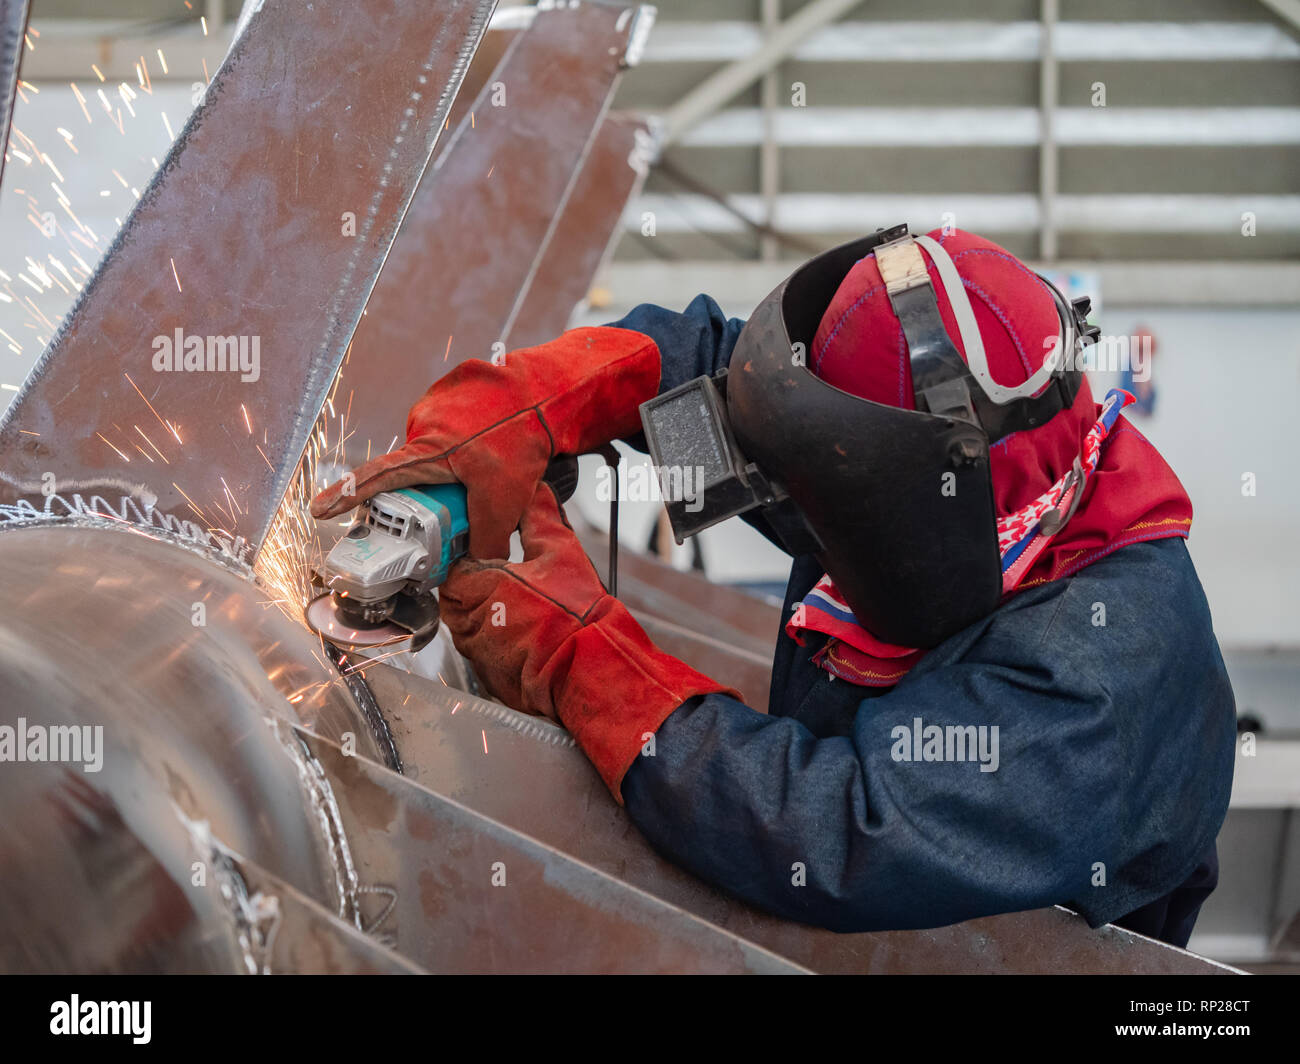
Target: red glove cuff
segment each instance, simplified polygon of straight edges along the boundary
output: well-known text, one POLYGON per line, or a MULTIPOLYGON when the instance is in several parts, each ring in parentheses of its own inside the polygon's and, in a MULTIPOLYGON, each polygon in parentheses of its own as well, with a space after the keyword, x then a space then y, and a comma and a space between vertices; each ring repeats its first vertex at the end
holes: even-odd
POLYGON ((607 597, 601 601, 583 626, 567 639, 543 669, 559 718, 592 762, 619 804, 623 804, 620 783, 650 737, 673 711, 693 696, 723 693, 740 700, 742 694, 700 673, 655 646, 620 601, 607 597))

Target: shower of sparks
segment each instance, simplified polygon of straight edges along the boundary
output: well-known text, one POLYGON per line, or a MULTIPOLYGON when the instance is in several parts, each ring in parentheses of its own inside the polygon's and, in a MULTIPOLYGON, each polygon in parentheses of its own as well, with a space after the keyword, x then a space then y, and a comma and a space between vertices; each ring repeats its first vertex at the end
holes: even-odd
POLYGON ((138 425, 133 427, 138 434, 144 438, 149 445, 166 464, 170 464, 166 457, 138 425))
POLYGON ((70 86, 82 110, 88 124, 93 124, 90 113, 86 106, 85 98, 75 84, 70 82, 70 86))
POLYGON ((194 502, 186 492, 176 483, 172 482, 173 487, 184 497, 189 505, 199 517, 206 521, 207 517, 199 507, 194 502))
MULTIPOLYGON (((49 177, 8 191, 27 206, 27 219, 47 237, 64 241, 56 255, 44 247, 26 260, 22 269, 0 270, 0 303, 20 308, 39 350, 57 325, 34 300, 51 293, 75 296, 83 290, 104 247, 101 237, 78 217, 57 160, 16 126, 11 129, 10 158, 36 176, 40 167, 48 168, 49 177)), ((333 384, 301 462, 254 563, 255 578, 267 594, 266 601, 302 625, 302 609, 315 593, 309 576, 337 535, 335 522, 319 526, 310 515, 310 500, 321 485, 321 471, 348 463, 345 449, 354 433, 348 428, 353 392, 340 396, 341 371, 333 384)), ((127 122, 153 121, 142 95, 154 96, 148 61, 140 55, 128 80, 110 83, 104 71, 91 64, 97 107, 92 109, 77 81, 66 82, 87 125, 94 125, 93 111, 102 108, 110 123, 124 136, 127 122)), ((130 449, 150 463, 170 464, 168 437, 181 447, 185 445, 179 426, 163 416, 129 374, 123 375, 166 434, 155 441, 143 425, 128 421, 103 427, 97 438, 125 463, 131 462, 130 449)), ((249 510, 240 493, 223 478, 220 493, 201 504, 177 482, 171 485, 209 531, 227 531, 216 524, 228 520, 233 528, 249 510)), ((265 429, 258 438, 247 406, 240 408, 251 446, 273 475, 277 471, 263 446, 267 442, 265 429)), ((71 130, 60 125, 51 133, 51 150, 66 150, 85 159, 71 130)), ((368 657, 358 668, 393 659, 393 665, 408 668, 409 648, 368 657)), ((31 338, 21 341, 0 328, 0 346, 19 356, 31 348, 31 338)), ((141 194, 118 169, 109 168, 120 189, 138 201, 141 194)), ((121 194, 105 180, 89 194, 101 202, 121 194)), ((313 696, 329 685, 316 684, 295 693, 294 702, 313 696)), ((167 113, 156 109, 171 144, 177 137, 167 113)), ((155 50, 162 74, 170 77, 170 68, 162 49, 155 50)), ((178 292, 184 291, 174 258, 168 258, 178 292)), ((205 58, 201 60, 204 84, 212 82, 205 58)), ((18 384, 0 384, 0 392, 20 392, 18 384)), ((40 90, 23 81, 19 88, 34 95, 40 90)), ((449 335, 444 360, 448 359, 453 338, 449 335)), ((364 448, 368 459, 373 445, 367 438, 364 448)), ((17 430, 36 438, 39 432, 17 430)))
POLYGON ((243 514, 244 512, 238 505, 224 477, 219 475, 224 490, 231 507, 236 513, 243 514))
POLYGON ((176 427, 161 416, 129 375, 124 373, 124 376, 161 424, 171 433, 178 443, 183 443, 183 442, 176 427))
POLYGON ((130 462, 130 458, 100 433, 97 432, 96 435, 125 461, 129 463, 130 462))

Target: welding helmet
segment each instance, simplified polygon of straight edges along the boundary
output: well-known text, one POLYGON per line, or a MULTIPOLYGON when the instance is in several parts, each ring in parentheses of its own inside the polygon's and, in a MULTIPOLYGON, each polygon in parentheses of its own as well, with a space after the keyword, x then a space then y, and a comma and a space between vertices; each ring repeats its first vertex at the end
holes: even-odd
POLYGON ((1072 404, 1081 385, 1082 346, 1095 340, 1098 331, 1087 323, 1088 299, 1069 301, 1045 279, 1039 296, 1055 305, 1056 336, 1045 338, 1043 364, 1018 385, 1004 386, 993 379, 963 280, 941 242, 900 225, 825 252, 801 266, 760 303, 739 336, 727 371, 690 382, 642 405, 643 426, 677 541, 731 516, 758 508, 792 555, 814 554, 860 623, 878 639, 907 647, 931 647, 994 610, 1001 596, 1002 582, 989 445, 1012 433, 1038 427, 1072 404), (851 268, 873 254, 907 352, 915 410, 865 399, 828 383, 809 368, 807 354, 824 315, 851 268), (967 357, 963 358, 945 325, 922 249, 929 255, 967 357))

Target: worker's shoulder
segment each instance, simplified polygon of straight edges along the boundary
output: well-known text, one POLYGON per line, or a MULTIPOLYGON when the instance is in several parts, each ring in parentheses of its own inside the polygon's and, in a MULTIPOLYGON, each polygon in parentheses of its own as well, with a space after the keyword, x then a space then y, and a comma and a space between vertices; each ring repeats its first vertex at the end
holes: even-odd
POLYGON ((1198 632, 1205 638, 1214 639, 1209 605, 1183 537, 1172 537, 1122 546, 1058 582, 1061 601, 1056 623, 1068 625, 1082 619, 1098 634, 1125 638, 1131 642, 1142 631, 1163 642, 1175 631, 1187 635, 1198 632))
POLYGON ((1168 684, 1170 668, 1181 668, 1188 677, 1216 677, 1224 671, 1208 604, 1183 538, 1173 537, 1123 546, 1069 576, 1024 591, 1010 599, 983 624, 963 656, 1001 660, 1009 664, 1046 668, 1059 676, 1062 671, 1080 672, 1109 690, 1120 680, 1129 688, 1168 684))
POLYGON ((1012 623, 1029 622, 1040 626, 1046 613, 1054 630, 1082 624, 1099 635, 1123 633, 1130 639, 1136 629, 1182 630, 1201 628, 1211 634, 1210 610, 1193 563, 1181 536, 1121 546, 1068 576, 1028 589, 1007 602, 995 617, 1012 623))

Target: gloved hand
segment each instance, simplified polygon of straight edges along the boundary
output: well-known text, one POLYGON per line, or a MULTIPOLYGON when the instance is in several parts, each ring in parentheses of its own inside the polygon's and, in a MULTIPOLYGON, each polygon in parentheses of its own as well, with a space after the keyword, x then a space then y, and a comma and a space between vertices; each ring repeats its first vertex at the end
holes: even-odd
POLYGON ((509 555, 509 541, 552 457, 583 453, 640 430, 639 405, 658 394, 661 358, 655 342, 640 332, 611 327, 572 329, 549 343, 508 353, 500 365, 478 360, 464 362, 434 384, 409 412, 406 445, 361 465, 353 474, 354 485, 346 478, 321 491, 312 502, 312 515, 323 519, 344 512, 377 493, 417 484, 459 482, 466 484, 471 556, 502 559, 509 555))
POLYGON ((454 566, 439 592, 441 617, 460 652, 472 661, 479 676, 494 695, 513 708, 559 721, 569 730, 621 805, 621 782, 645 741, 676 708, 693 696, 719 692, 741 696, 657 648, 621 603, 607 593, 548 484, 539 485, 520 527, 525 560, 514 564, 465 558, 454 566))

